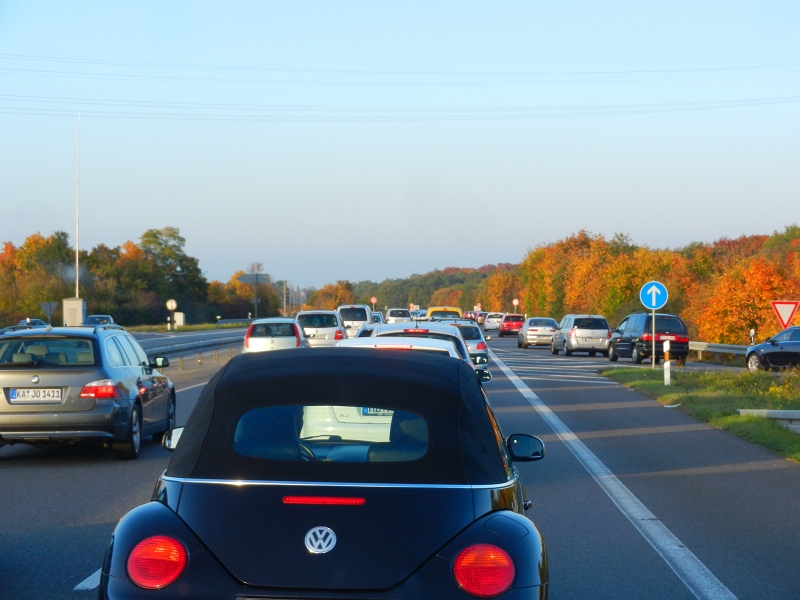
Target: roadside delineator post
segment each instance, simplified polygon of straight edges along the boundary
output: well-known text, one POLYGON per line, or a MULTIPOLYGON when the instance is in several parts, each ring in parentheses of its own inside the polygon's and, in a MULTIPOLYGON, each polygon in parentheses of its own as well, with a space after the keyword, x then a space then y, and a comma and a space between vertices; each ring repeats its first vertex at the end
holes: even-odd
POLYGON ((671 374, 670 349, 670 341, 666 339, 663 343, 664 355, 664 386, 671 386, 671 374))

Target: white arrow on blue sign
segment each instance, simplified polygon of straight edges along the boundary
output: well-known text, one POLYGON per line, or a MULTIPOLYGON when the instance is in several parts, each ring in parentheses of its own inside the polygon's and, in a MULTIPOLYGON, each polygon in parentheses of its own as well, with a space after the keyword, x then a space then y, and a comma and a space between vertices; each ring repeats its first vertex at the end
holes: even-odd
POLYGON ((661 308, 667 303, 668 297, 668 292, 666 288, 662 283, 656 281, 652 281, 645 284, 640 291, 640 300, 645 307, 650 310, 657 310, 661 308))

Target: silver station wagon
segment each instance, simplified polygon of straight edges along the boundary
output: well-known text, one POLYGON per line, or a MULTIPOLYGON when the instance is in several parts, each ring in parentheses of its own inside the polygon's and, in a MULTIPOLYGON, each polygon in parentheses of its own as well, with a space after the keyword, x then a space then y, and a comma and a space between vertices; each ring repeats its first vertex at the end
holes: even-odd
POLYGON ((86 441, 109 443, 122 459, 138 458, 142 435, 152 435, 156 440, 175 425, 175 392, 172 382, 158 370, 169 365, 167 358, 159 357, 151 361, 135 339, 117 325, 85 327, 33 329, 7 334, 0 339, 0 446, 17 443, 41 444, 86 441))

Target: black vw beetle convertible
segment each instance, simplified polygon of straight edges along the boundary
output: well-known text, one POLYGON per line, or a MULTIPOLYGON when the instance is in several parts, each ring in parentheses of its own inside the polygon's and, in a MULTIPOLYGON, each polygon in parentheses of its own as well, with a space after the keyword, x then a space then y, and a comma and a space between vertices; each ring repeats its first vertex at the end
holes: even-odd
POLYGON ((544 542, 536 526, 522 514, 527 504, 514 462, 538 460, 545 455, 541 440, 521 433, 504 439, 473 370, 461 360, 413 352, 332 348, 306 352, 278 351, 237 356, 208 383, 185 427, 166 434, 163 445, 174 449, 172 460, 157 484, 151 501, 129 512, 117 525, 103 561, 100 600, 171 598, 250 600, 261 599, 452 599, 463 598, 546 599, 548 571, 544 542))

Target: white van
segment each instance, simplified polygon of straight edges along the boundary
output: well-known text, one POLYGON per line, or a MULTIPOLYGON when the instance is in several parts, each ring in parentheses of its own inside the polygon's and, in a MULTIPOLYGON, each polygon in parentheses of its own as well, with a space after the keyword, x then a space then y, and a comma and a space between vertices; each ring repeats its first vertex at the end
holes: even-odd
POLYGON ((348 338, 353 338, 364 323, 373 324, 372 312, 369 306, 365 305, 340 305, 336 310, 346 330, 348 338))

